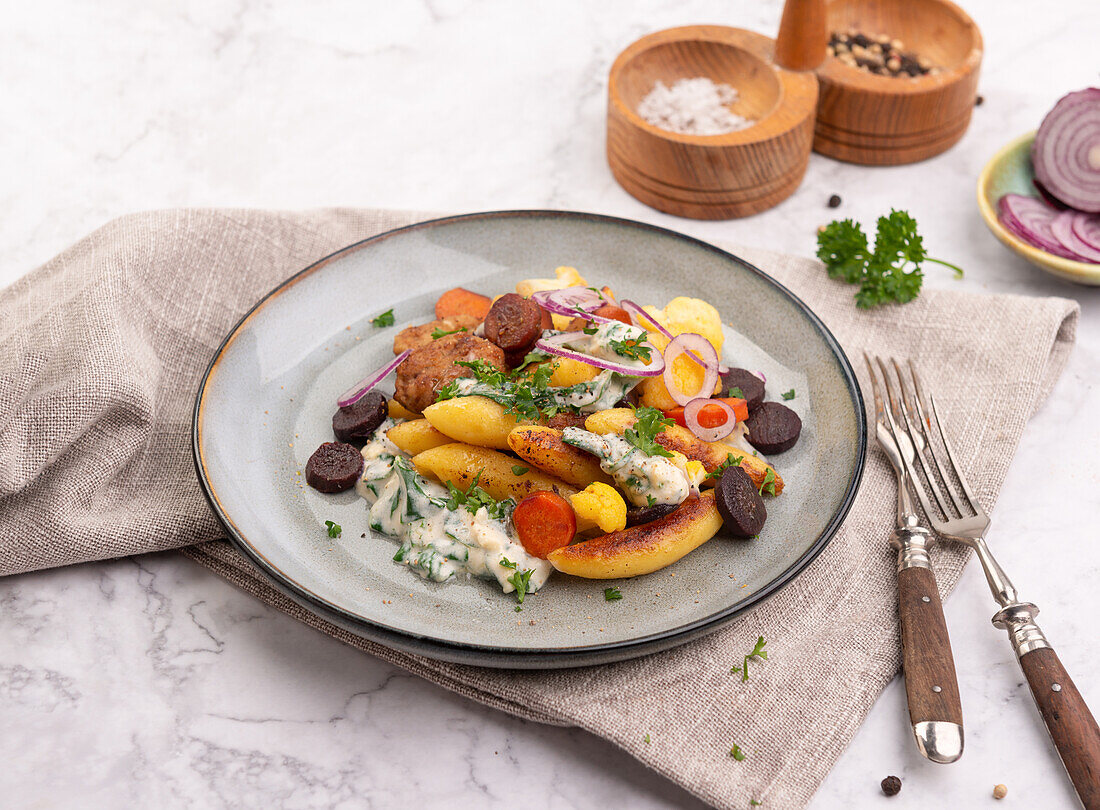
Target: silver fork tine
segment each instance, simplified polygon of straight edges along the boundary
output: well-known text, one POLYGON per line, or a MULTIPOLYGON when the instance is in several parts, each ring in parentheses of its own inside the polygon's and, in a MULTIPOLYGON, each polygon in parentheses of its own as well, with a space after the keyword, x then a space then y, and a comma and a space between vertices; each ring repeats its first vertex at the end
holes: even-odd
POLYGON ((934 396, 930 396, 930 401, 937 431, 940 436, 949 460, 961 486, 967 497, 969 506, 979 516, 986 514, 977 500, 958 464, 951 444, 943 430, 934 396))
MULTIPOLYGON (((951 485, 950 480, 935 451, 933 443, 925 428, 923 409, 918 398, 915 410, 909 406, 910 394, 900 365, 892 357, 891 361, 894 366, 902 391, 903 409, 906 423, 911 436, 916 432, 909 414, 912 409, 919 428, 920 435, 940 474, 943 485, 956 509, 954 514, 948 509, 925 458, 925 454, 921 450, 921 443, 914 438, 914 446, 923 471, 935 498, 947 519, 953 518, 956 514, 960 517, 964 516, 964 511, 951 485)), ((910 372, 914 373, 910 360, 910 372)))
POLYGON ((877 379, 870 359, 866 352, 864 352, 864 357, 868 370, 872 385, 873 396, 877 420, 882 420, 884 416, 883 404, 879 384, 877 379))
MULTIPOLYGON (((891 406, 885 409, 887 423, 894 441, 898 448, 902 447, 902 442, 899 436, 900 431, 895 422, 893 412, 895 407, 892 386, 887 369, 882 359, 876 356, 876 361, 882 374, 886 396, 891 406)), ((920 486, 916 476, 916 472, 910 460, 905 453, 901 453, 902 459, 915 486, 913 488, 923 509, 930 519, 935 520, 936 518, 931 505, 926 495, 924 487, 920 486)), ((907 434, 905 440, 914 446, 914 455, 920 455, 916 452, 915 444, 907 434)), ((939 496, 933 487, 933 493, 938 500, 939 496)))

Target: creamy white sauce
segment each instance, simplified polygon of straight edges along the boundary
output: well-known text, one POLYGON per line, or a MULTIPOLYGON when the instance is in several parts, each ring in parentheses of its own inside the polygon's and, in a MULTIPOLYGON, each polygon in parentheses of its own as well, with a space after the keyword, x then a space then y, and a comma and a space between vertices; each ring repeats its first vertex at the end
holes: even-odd
POLYGON ((586 451, 599 458, 601 468, 613 478, 634 505, 679 504, 688 498, 699 482, 691 480, 686 470, 667 457, 647 455, 620 436, 613 434, 599 435, 580 428, 568 427, 563 430, 563 441, 586 451))
POLYGON ((369 523, 371 530, 403 541, 393 560, 407 566, 423 578, 443 582, 464 574, 496 580, 505 594, 513 592, 516 585, 508 580, 529 570, 528 592, 535 592, 545 583, 553 569, 549 562, 528 554, 514 533, 509 510, 502 519, 491 517, 484 505, 474 514, 462 506, 452 510, 447 508, 448 492, 444 487, 419 475, 408 458, 384 434, 397 422, 387 418, 361 451, 365 462, 363 473, 355 489, 369 504, 369 523))
MULTIPOLYGON (((583 413, 591 413, 612 408, 628 393, 641 382, 641 378, 626 376, 606 370, 591 380, 572 386, 546 389, 552 393, 552 399, 559 407, 573 409, 583 413)), ((484 396, 499 402, 505 392, 500 389, 478 381, 472 378, 460 378, 455 383, 458 396, 484 396)))

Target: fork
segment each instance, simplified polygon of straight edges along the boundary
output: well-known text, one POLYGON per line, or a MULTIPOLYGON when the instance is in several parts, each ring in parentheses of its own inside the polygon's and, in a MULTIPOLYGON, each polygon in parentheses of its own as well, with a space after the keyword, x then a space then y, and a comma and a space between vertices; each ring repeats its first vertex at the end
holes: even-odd
POLYGON ((961 703, 948 631, 928 551, 935 539, 933 534, 921 524, 910 493, 910 471, 915 454, 912 442, 896 425, 895 419, 901 419, 889 384, 884 397, 870 359, 865 355, 873 391, 877 440, 898 478, 897 524, 889 542, 898 550, 897 572, 904 678, 912 730, 920 753, 931 761, 946 764, 958 760, 963 752, 964 740, 961 703))
POLYGON ((971 488, 958 463, 956 454, 942 427, 935 398, 930 393, 927 397, 911 359, 908 363, 908 378, 896 360, 890 360, 897 377, 898 389, 895 393, 884 362, 876 358, 887 385, 891 402, 898 401, 900 418, 891 422, 892 433, 900 440, 906 438, 918 449, 913 458, 904 458, 908 478, 932 527, 941 537, 965 544, 975 551, 993 595, 1001 608, 992 619, 995 627, 1006 630, 1043 720, 1080 799, 1087 810, 1100 810, 1100 728, 1045 635, 1034 621, 1039 609, 1032 603, 1022 601, 1013 584, 991 553, 984 537, 991 522, 971 488))

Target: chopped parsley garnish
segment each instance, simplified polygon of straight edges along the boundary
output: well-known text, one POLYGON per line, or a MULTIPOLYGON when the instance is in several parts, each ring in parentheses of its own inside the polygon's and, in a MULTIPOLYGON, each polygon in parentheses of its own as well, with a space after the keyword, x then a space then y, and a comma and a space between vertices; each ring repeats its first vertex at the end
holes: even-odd
POLYGON ((513 371, 513 375, 517 375, 528 365, 532 363, 538 363, 550 359, 551 355, 536 348, 527 353, 520 364, 513 371))
POLYGON ((795 391, 792 387, 792 389, 786 392, 782 393, 782 399, 788 401, 794 399, 796 395, 795 391))
POLYGON ((774 496, 776 495, 775 487, 776 475, 774 468, 768 467, 759 490, 760 495, 768 494, 774 496))
POLYGON ((327 533, 330 538, 338 538, 342 532, 342 527, 330 520, 326 520, 325 524, 327 528, 327 533))
POLYGON ((444 502, 444 508, 453 511, 461 507, 476 515, 480 508, 485 507, 490 517, 496 519, 504 519, 515 506, 514 500, 510 498, 500 501, 495 500, 492 496, 479 486, 480 471, 475 479, 465 491, 459 490, 450 481, 446 482, 450 497, 444 502))
POLYGON ((618 587, 609 587, 604 589, 604 593, 605 601, 616 601, 622 599, 622 595, 618 587))
MULTIPOLYGON (((552 388, 549 383, 557 364, 542 364, 531 373, 518 378, 512 377, 483 360, 455 361, 455 365, 466 367, 472 371, 478 386, 472 393, 492 399, 505 407, 505 413, 513 413, 524 418, 537 420, 542 416, 553 416, 568 408, 559 403, 557 396, 564 389, 552 388)), ((437 402, 461 396, 457 379, 444 386, 437 395, 437 402)))
POLYGON ((620 356, 628 359, 637 360, 647 363, 651 361, 652 346, 645 345, 648 335, 646 331, 639 336, 635 338, 627 338, 622 340, 610 339, 608 344, 613 351, 620 356))
POLYGON ((650 734, 647 733, 644 737, 643 740, 648 745, 651 741, 650 734))
POLYGON ((517 604, 514 608, 515 613, 516 612, 522 612, 523 608, 519 605, 517 604))
POLYGON ((431 333, 431 339, 436 340, 448 335, 455 334, 459 332, 467 332, 468 330, 464 327, 460 327, 456 329, 448 331, 444 330, 440 327, 436 327, 431 333))
POLYGON ((732 667, 731 673, 742 673, 742 682, 747 681, 749 676, 749 661, 754 658, 762 660, 767 660, 767 653, 764 649, 766 642, 763 636, 760 636, 752 652, 744 656, 743 666, 739 667, 732 667))
POLYGON ((507 558, 502 556, 500 563, 501 566, 506 568, 513 569, 513 570, 517 569, 517 563, 512 561, 507 558))
POLYGON ((517 476, 521 476, 529 471, 529 467, 518 465, 513 465, 511 468, 512 473, 517 476))
POLYGON ((828 276, 861 286, 855 297, 858 308, 869 308, 886 303, 907 303, 918 296, 923 280, 922 261, 929 261, 944 265, 954 270, 957 278, 963 277, 963 269, 944 261, 928 257, 917 229, 915 220, 905 211, 891 210, 890 216, 878 217, 874 249, 870 249, 867 237, 859 224, 850 219, 834 221, 819 232, 817 257, 826 265, 828 276))
POLYGON ((594 322, 590 321, 581 331, 586 335, 595 335, 598 331, 598 327, 594 322))
POLYGON ((734 386, 729 389, 729 397, 736 398, 745 399, 745 395, 740 387, 734 386))
POLYGON ((636 418, 634 426, 626 429, 623 434, 625 440, 648 456, 657 456, 672 457, 672 453, 656 442, 656 437, 665 427, 673 425, 674 421, 670 418, 666 418, 660 410, 650 407, 635 408, 634 414, 636 418))
POLYGON ((372 325, 377 328, 392 326, 395 322, 394 311, 391 307, 391 309, 377 316, 371 320, 372 325))
POLYGON ((725 470, 733 466, 739 465, 745 456, 740 456, 734 457, 733 453, 728 453, 726 460, 721 463, 715 470, 707 474, 706 479, 717 478, 721 477, 725 470))
POLYGON ((742 750, 738 745, 734 744, 730 750, 730 755, 737 761, 742 761, 747 757, 742 750))
POLYGON ((525 597, 529 591, 529 581, 534 569, 527 569, 521 572, 517 570, 507 581, 515 587, 515 591, 517 602, 523 604, 525 597))
POLYGON ((761 806, 761 802, 754 799, 750 799, 750 806, 761 806))
POLYGON ((657 502, 655 497, 647 493, 646 497, 647 499, 647 507, 653 507, 657 502))

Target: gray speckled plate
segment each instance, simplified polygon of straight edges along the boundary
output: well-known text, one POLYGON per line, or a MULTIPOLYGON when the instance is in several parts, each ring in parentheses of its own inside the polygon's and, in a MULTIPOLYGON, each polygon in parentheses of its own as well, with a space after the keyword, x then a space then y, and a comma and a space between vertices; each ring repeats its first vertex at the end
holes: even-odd
POLYGON ((669 648, 716 629, 788 583, 825 547, 851 505, 862 472, 866 440, 864 410, 851 366, 831 334, 804 304, 760 270, 717 248, 661 228, 609 217, 563 212, 520 211, 477 214, 422 223, 357 243, 305 269, 270 293, 234 328, 215 355, 199 389, 195 407, 193 442, 198 475, 211 504, 235 542, 284 593, 330 621, 383 644, 445 660, 501 667, 543 668, 597 664, 669 648), (391 560, 397 542, 367 530, 367 509, 353 492, 326 497, 305 486, 300 470, 319 443, 332 440, 330 421, 336 398, 348 385, 392 356, 392 337, 402 326, 429 321, 437 294, 458 285, 493 295, 510 289, 522 278, 548 276, 561 264, 575 265, 590 282, 610 285, 619 296, 661 306, 677 295, 702 297, 717 307, 728 325, 725 361, 765 372, 769 399, 795 387, 793 406, 805 422, 800 444, 773 460, 786 482, 786 492, 768 503, 769 519, 758 540, 742 541, 720 535, 667 569, 633 580, 590 581, 557 574, 516 613, 514 600, 487 581, 429 583, 391 560), (370 319, 393 306, 397 326, 375 329, 370 319), (328 538, 323 521, 332 519, 344 528, 340 539, 328 538), (604 587, 619 586, 624 599, 605 603, 604 587))

